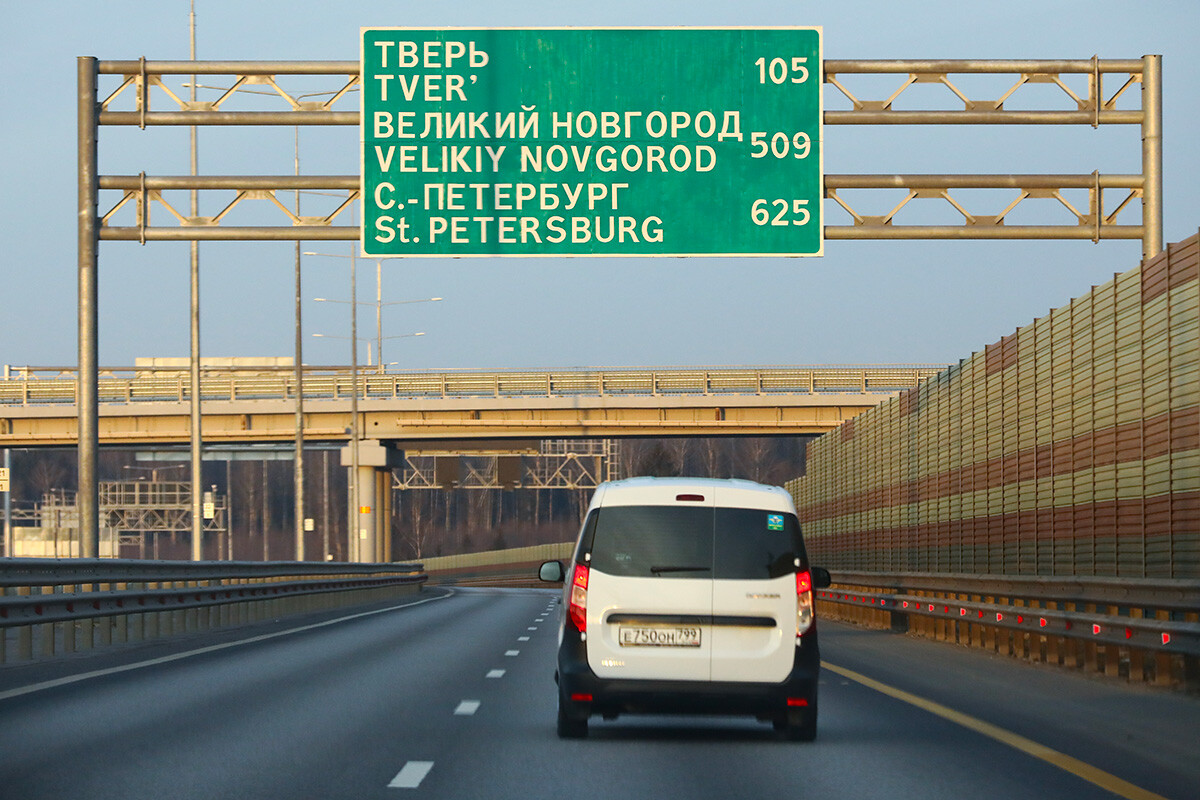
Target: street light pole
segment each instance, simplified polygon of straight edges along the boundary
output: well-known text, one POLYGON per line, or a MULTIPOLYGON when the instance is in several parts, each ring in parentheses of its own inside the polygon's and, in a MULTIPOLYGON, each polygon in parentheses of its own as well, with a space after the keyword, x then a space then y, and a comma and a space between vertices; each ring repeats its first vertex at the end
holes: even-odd
MULTIPOLYGON (((298 239, 295 243, 295 313, 294 350, 296 395, 295 412, 294 498, 295 536, 295 561, 305 561, 304 498, 304 423, 303 400, 304 395, 303 376, 302 317, 301 243, 298 239)), ((299 177, 299 147, 298 126, 295 126, 295 174, 299 177)), ((296 216, 300 217, 300 190, 295 193, 296 216)))
MULTIPOLYGON (((191 561, 201 561, 203 554, 202 532, 203 528, 201 497, 202 439, 201 424, 200 333, 199 306, 199 242, 193 239, 190 243, 190 379, 191 385, 190 418, 191 488, 192 497, 191 508, 191 561)), ((193 177, 198 174, 197 139, 197 128, 193 124, 190 128, 190 172, 193 177)), ((190 59, 194 62, 196 58, 196 31, 195 0, 191 0, 189 18, 190 40, 190 59)), ((197 189, 190 190, 190 212, 193 219, 199 216, 197 189)), ((194 105, 196 98, 196 76, 192 75, 190 99, 194 105)))
POLYGON ((351 446, 354 508, 350 517, 353 522, 349 545, 349 556, 352 561, 362 561, 360 550, 364 531, 360 530, 362 510, 361 505, 359 471, 358 365, 357 358, 357 284, 356 279, 357 249, 352 243, 351 248, 351 367, 352 385, 351 410, 352 414, 351 437, 351 446))
POLYGON ((377 343, 377 349, 376 353, 378 366, 378 371, 381 375, 384 371, 382 351, 382 341, 383 343, 381 316, 382 306, 382 288, 381 269, 382 259, 376 259, 377 295, 376 301, 377 343))

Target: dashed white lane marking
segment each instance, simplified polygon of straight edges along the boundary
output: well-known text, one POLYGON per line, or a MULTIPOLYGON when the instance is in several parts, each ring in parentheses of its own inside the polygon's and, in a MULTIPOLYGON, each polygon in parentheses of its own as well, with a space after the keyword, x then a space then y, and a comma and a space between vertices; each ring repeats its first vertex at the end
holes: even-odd
POLYGON ((545 618, 537 618, 539 619, 535 619, 535 623, 536 623, 540 624, 545 622, 545 618))
POLYGON ((535 631, 539 629, 535 626, 530 626, 526 628, 530 631, 535 631))
POLYGON ((458 706, 454 712, 455 715, 460 716, 469 716, 474 715, 481 705, 481 701, 475 700, 463 700, 458 706))
POLYGON ((432 761, 409 761, 388 785, 388 788, 417 788, 428 774, 434 764, 432 761))
POLYGON ((530 641, 530 637, 528 636, 520 636, 522 637, 518 637, 518 641, 521 642, 525 642, 530 641))
POLYGON ((509 650, 505 652, 505 656, 510 657, 514 657, 519 655, 520 650, 509 650))
POLYGON ((502 669, 493 669, 488 672, 485 677, 489 679, 498 679, 503 677, 506 671, 502 669))

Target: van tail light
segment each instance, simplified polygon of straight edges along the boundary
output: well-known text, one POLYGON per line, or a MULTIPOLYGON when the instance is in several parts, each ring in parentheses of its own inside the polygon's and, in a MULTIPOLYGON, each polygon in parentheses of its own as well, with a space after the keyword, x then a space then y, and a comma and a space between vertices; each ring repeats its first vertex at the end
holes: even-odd
POLYGON ((814 618, 813 609, 812 578, 810 572, 806 570, 796 573, 797 612, 796 631, 797 643, 802 636, 812 628, 814 618))
POLYGON ((587 627, 586 617, 587 599, 587 590, 589 574, 589 567, 583 564, 576 564, 572 579, 569 604, 569 619, 581 633, 586 633, 587 627))

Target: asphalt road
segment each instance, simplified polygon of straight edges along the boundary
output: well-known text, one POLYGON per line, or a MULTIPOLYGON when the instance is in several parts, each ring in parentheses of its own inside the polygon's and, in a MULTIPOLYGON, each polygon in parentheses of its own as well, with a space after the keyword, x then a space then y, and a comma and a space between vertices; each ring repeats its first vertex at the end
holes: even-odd
POLYGON ((1200 797, 1200 698, 1099 680, 951 646, 822 622, 821 722, 816 743, 782 742, 769 727, 749 719, 634 717, 592 722, 588 740, 566 741, 556 738, 554 668, 556 593, 545 590, 428 589, 396 606, 386 606, 29 665, 0 668, 0 799, 56 798, 642 798, 1009 798, 1200 797))

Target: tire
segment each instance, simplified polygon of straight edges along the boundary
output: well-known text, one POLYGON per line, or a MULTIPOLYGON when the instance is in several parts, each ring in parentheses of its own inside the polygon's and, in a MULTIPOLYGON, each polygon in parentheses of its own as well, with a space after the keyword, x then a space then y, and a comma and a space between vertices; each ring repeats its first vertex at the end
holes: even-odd
POLYGON ((588 720, 587 716, 580 717, 571 713, 569 701, 565 701, 560 689, 557 718, 557 734, 560 739, 582 739, 588 736, 588 720))
POLYGON ((790 741, 811 742, 815 740, 817 735, 817 716, 815 707, 804 711, 791 711, 776 718, 773 722, 775 730, 781 733, 784 739, 790 741))

